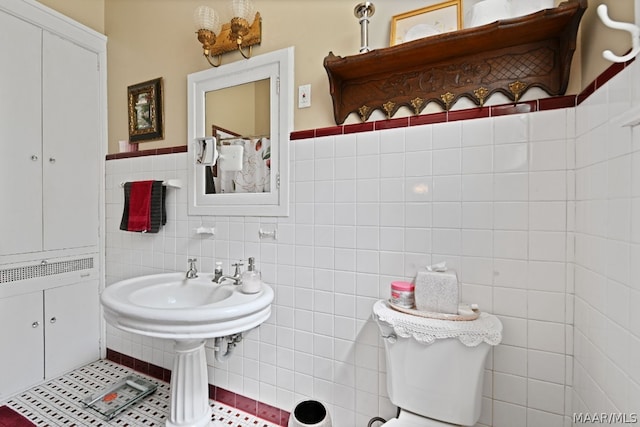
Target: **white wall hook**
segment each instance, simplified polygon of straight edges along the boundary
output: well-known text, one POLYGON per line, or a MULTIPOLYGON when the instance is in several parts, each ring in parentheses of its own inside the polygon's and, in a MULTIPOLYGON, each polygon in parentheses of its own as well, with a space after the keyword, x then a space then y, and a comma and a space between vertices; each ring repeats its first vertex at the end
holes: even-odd
POLYGON ((597 13, 601 20, 607 27, 618 30, 623 30, 630 33, 632 40, 632 51, 623 56, 617 56, 610 50, 603 51, 603 57, 608 60, 614 62, 625 62, 634 58, 640 51, 640 29, 636 24, 615 21, 611 20, 608 15, 608 7, 604 4, 602 4, 597 7, 597 13))

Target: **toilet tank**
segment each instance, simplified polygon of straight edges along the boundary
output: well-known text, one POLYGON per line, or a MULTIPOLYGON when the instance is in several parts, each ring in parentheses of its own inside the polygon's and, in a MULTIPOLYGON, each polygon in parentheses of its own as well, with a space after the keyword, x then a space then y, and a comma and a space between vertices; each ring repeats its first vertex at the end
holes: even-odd
POLYGON ((464 310, 456 315, 420 312, 416 310, 395 309, 385 299, 374 303, 372 316, 379 326, 385 345, 388 393, 391 401, 403 410, 446 423, 468 426, 474 425, 480 417, 485 360, 491 346, 498 345, 502 339, 502 324, 496 316, 476 310, 464 310))
MULTIPOLYGON (((392 403, 401 408, 420 415, 448 423, 472 427, 480 417, 485 362, 490 346, 484 342, 474 347, 468 347, 455 338, 438 339, 430 344, 419 342, 412 338, 397 337, 396 339, 384 339, 386 358, 388 394, 392 403)), ((379 320, 383 336, 388 336, 392 329, 379 320)))

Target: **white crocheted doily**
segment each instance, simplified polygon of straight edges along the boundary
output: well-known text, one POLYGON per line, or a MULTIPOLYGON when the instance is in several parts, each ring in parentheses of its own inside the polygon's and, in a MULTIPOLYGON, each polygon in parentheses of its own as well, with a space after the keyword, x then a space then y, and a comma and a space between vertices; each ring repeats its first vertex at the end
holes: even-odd
POLYGON ((374 304, 373 311, 374 317, 390 325, 397 336, 405 338, 412 337, 418 341, 428 344, 433 343, 436 339, 456 338, 463 344, 472 348, 483 342, 494 346, 500 343, 502 338, 502 324, 496 316, 482 312, 477 320, 469 321, 454 321, 434 319, 416 316, 399 312, 391 308, 386 300, 379 300, 374 304))

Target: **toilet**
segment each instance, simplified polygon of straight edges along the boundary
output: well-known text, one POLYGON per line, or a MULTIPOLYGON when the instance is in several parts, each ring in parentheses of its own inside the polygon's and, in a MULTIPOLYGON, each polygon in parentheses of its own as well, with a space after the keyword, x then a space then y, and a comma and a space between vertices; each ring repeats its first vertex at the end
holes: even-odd
POLYGON ((447 320, 425 317, 395 310, 383 299, 373 305, 373 318, 377 323, 384 341, 387 373, 387 390, 391 402, 400 408, 398 416, 386 422, 383 427, 421 427, 474 426, 480 417, 485 362, 490 347, 499 344, 502 338, 502 325, 497 317, 486 313, 480 313, 475 320, 447 320))

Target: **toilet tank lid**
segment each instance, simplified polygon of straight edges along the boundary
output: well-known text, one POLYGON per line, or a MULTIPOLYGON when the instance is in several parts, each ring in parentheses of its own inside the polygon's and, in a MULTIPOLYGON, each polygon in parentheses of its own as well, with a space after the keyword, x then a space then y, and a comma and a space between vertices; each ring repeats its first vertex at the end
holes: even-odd
POLYGON ((429 344, 438 339, 456 338, 463 344, 470 347, 474 347, 484 342, 490 345, 496 345, 500 343, 502 338, 502 324, 496 316, 482 312, 476 320, 470 321, 456 321, 435 319, 416 316, 397 311, 390 307, 387 301, 379 300, 373 306, 373 318, 377 321, 382 321, 392 327, 397 336, 407 338, 412 337, 418 341, 429 344))

